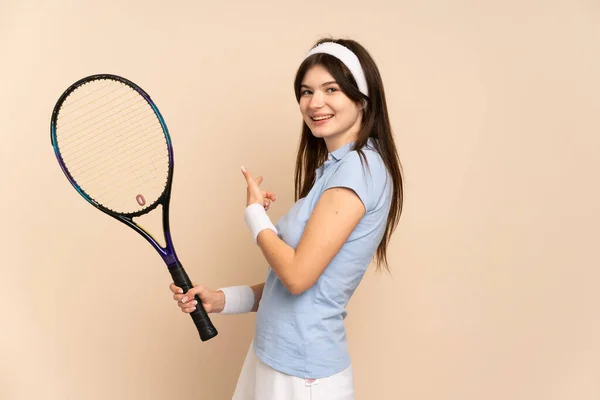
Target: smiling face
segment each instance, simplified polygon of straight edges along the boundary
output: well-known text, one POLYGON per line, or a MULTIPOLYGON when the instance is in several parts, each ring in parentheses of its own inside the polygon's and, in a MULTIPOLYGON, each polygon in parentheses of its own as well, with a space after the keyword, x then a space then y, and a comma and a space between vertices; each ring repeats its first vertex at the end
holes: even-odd
POLYGON ((359 104, 353 101, 343 93, 333 77, 322 65, 313 65, 306 73, 302 81, 300 92, 299 106, 305 122, 315 137, 324 139, 330 152, 356 139, 362 120, 362 109, 359 104))

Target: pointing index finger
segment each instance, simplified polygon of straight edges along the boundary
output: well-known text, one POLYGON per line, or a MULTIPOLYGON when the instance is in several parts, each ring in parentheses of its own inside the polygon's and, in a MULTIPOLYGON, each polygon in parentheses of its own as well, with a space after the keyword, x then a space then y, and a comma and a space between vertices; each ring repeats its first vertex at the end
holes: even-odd
POLYGON ((255 183, 250 172, 243 166, 242 165, 241 170, 245 178, 248 185, 249 186, 250 186, 254 183, 255 183))

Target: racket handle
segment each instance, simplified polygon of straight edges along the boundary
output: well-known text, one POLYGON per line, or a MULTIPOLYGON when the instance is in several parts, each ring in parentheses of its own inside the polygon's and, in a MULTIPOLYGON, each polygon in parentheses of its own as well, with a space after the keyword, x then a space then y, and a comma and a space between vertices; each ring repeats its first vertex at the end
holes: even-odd
MULTIPOLYGON (((197 302, 197 307, 190 315, 196 326, 202 341, 206 341, 218 335, 218 332, 212 323, 202 304, 200 299, 196 294, 195 299, 197 302)), ((180 287, 183 291, 185 293, 190 290, 193 286, 181 263, 177 262, 174 264, 170 265, 168 269, 176 286, 180 287)))

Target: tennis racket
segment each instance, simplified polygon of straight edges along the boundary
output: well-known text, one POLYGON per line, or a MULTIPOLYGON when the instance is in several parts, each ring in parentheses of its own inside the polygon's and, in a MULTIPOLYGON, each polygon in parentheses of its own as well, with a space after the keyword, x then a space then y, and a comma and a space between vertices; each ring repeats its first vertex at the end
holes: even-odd
MULTIPOLYGON (((192 288, 192 283, 176 255, 169 227, 169 207, 173 174, 173 150, 167 127, 158 109, 147 93, 131 81, 115 75, 102 74, 89 76, 74 83, 60 96, 54 108, 51 119, 51 141, 60 166, 71 184, 83 198, 96 208, 132 228, 148 241, 161 255, 175 284, 183 289, 184 293, 192 288), (133 218, 148 214, 160 205, 162 212, 162 221, 165 247, 161 246, 149 232, 135 222, 133 218)), ((218 334, 202 305, 201 299, 195 296, 198 306, 191 316, 203 341, 209 340, 218 334)))

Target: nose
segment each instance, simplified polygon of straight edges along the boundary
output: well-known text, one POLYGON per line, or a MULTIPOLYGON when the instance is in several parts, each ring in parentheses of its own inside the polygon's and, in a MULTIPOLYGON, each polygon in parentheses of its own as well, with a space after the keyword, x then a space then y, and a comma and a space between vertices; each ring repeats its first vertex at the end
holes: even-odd
POLYGON ((324 105, 324 99, 323 94, 319 91, 315 91, 311 97, 311 99, 309 103, 309 107, 313 109, 317 109, 323 107, 324 105))

